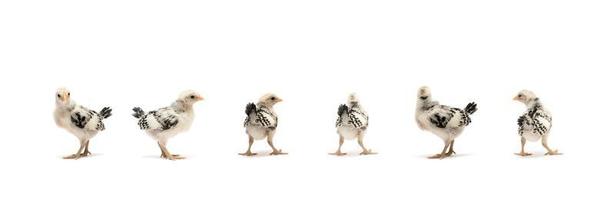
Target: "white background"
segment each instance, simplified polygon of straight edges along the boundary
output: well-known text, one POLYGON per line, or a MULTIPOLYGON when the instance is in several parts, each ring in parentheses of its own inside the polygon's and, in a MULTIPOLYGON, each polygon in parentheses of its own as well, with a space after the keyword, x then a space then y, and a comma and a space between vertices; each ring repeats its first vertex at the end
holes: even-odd
MULTIPOLYGON (((348 1, 326 0, 294 1, 150 1, 7 1, 0 2, 1 133, 0 148, 0 199, 374 199, 553 199, 557 198, 612 199, 613 162, 612 95, 615 35, 615 7, 612 1, 542 1, 532 0, 510 1, 348 1), (472 101, 477 101, 479 110, 473 117, 473 123, 457 141, 455 158, 429 161, 426 157, 442 150, 442 141, 430 133, 420 131, 414 121, 415 93, 420 85, 431 85, 434 98, 444 104, 461 107, 472 101), (174 162, 160 159, 157 145, 139 129, 130 114, 134 105, 149 110, 169 105, 185 89, 198 90, 206 100, 195 105, 196 117, 192 130, 169 141, 171 152, 187 155, 188 159, 174 162), (95 110, 111 105, 114 115, 106 121, 107 129, 91 141, 93 156, 75 161, 60 158, 76 151, 78 144, 74 137, 53 124, 54 92, 60 86, 69 87, 75 101, 95 110), (275 143, 290 155, 276 157, 262 156, 250 158, 237 156, 248 146, 243 128, 244 106, 267 92, 274 92, 285 100, 276 106, 281 121, 275 143), (565 154, 557 157, 541 156, 546 151, 537 143, 529 143, 527 149, 538 156, 523 158, 513 155, 519 148, 516 120, 526 107, 511 99, 521 88, 535 91, 555 117, 550 144, 565 154), (347 141, 343 149, 353 155, 340 158, 326 155, 336 149, 337 141, 334 126, 337 106, 352 92, 357 92, 371 118, 366 144, 381 154, 373 156, 357 156, 359 148, 355 141, 347 141)), ((261 155, 271 151, 263 140, 252 148, 261 155)))

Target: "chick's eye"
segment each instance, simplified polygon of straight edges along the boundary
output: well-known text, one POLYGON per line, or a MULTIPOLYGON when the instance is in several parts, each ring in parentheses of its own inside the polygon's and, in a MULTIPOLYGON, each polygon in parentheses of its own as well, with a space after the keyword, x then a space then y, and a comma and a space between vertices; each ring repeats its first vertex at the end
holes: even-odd
POLYGON ((274 97, 269 98, 272 100, 273 100, 277 99, 274 97))
POLYGON ((518 96, 519 98, 523 96, 521 95, 520 93, 518 96))
POLYGON ((196 97, 193 95, 191 95, 190 98, 193 99, 196 97))
POLYGON ((69 96, 72 94, 70 93, 66 94, 69 96))
POLYGON ((60 98, 62 96, 59 94, 57 94, 57 97, 60 98))

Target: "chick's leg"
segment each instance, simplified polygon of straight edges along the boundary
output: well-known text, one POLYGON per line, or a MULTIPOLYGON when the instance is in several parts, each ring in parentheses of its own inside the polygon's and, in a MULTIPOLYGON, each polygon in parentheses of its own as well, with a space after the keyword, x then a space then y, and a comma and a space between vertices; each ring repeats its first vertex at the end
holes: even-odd
POLYGON ((542 138, 542 143, 543 147, 547 149, 548 152, 544 154, 547 155, 560 155, 562 154, 557 151, 559 150, 553 150, 550 148, 549 148, 547 143, 548 139, 548 135, 544 135, 542 138))
POLYGON ((361 132, 358 137, 357 139, 360 146, 363 150, 360 154, 361 155, 365 155, 376 154, 374 151, 373 153, 371 149, 367 149, 364 145, 363 142, 364 134, 365 133, 361 132))
POLYGON ((523 137, 521 137, 521 151, 520 153, 516 153, 516 155, 523 156, 529 156, 533 154, 530 153, 526 153, 524 149, 524 147, 526 143, 526 139, 523 137))
POLYGON ((159 144, 158 143, 159 149, 160 147, 161 153, 160 158, 167 158, 163 149, 162 150, 162 146, 159 144))
MULTIPOLYGON (((163 149, 160 145, 159 143, 159 147, 161 151, 160 159, 161 158, 167 158, 167 156, 165 154, 163 149)), ((172 154, 172 156, 177 157, 181 155, 176 154, 172 154)))
POLYGON ((86 142, 85 140, 81 140, 80 143, 80 147, 76 153, 68 156, 62 157, 65 159, 79 159, 81 157, 81 153, 84 149, 86 142))
POLYGON ((270 131, 267 135, 267 141, 269 145, 272 148, 273 152, 269 154, 272 155, 285 155, 288 154, 281 151, 283 150, 275 148, 274 144, 273 143, 273 137, 275 134, 275 132, 274 131, 270 131))
POLYGON ((186 158, 179 155, 175 154, 171 154, 166 147, 166 142, 160 142, 159 140, 158 144, 162 151, 164 156, 164 158, 171 160, 183 159, 186 158))
POLYGON ((447 153, 446 152, 446 156, 450 156, 454 154, 456 154, 456 153, 453 149, 454 144, 455 140, 452 140, 450 144, 450 146, 447 153))
POLYGON ((256 155, 256 153, 252 153, 251 150, 251 148, 254 142, 254 138, 252 136, 248 135, 249 137, 249 145, 247 151, 244 153, 239 153, 239 155, 248 156, 252 156, 256 155))
POLYGON ((84 149, 82 154, 81 152, 81 156, 84 157, 91 155, 91 152, 89 150, 89 144, 90 140, 87 140, 85 144, 85 149, 84 149))
POLYGON ((439 154, 434 155, 429 157, 431 159, 442 159, 446 157, 446 152, 449 147, 451 142, 449 141, 445 141, 445 145, 441 153, 439 154))
POLYGON ((335 155, 340 156, 347 155, 346 153, 342 153, 341 150, 341 148, 344 142, 344 138, 340 135, 339 136, 339 143, 337 151, 333 153, 328 153, 331 155, 335 155))
POLYGON ((172 158, 171 154, 170 156, 167 150, 165 149, 167 148, 164 148, 162 143, 159 140, 158 145, 162 153, 161 154, 161 158, 169 159, 173 159, 172 158))

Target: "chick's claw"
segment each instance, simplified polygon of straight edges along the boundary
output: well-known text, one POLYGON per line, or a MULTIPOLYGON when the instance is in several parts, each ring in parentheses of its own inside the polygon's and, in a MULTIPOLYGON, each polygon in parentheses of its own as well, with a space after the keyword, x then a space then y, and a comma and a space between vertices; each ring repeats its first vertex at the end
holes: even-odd
POLYGON ((370 149, 371 150, 364 151, 359 154, 361 155, 373 155, 378 153, 374 152, 370 149))
POLYGON ((282 152, 281 148, 280 150, 276 150, 269 154, 272 155, 286 155, 289 153, 282 152))
POLYGON ((533 155, 531 153, 521 152, 519 153, 515 153, 515 155, 518 155, 524 157, 533 155))
POLYGON ((562 154, 557 151, 559 150, 556 150, 552 151, 545 153, 545 155, 560 155, 562 154))
POLYGON ((253 153, 249 151, 248 151, 244 153, 239 153, 239 155, 246 156, 254 156, 258 154, 254 153, 253 153))
POLYGON ((347 155, 347 153, 343 153, 339 151, 333 153, 329 153, 329 155, 342 156, 343 156, 347 155))
POLYGON ((67 156, 63 157, 63 159, 79 159, 81 155, 79 154, 74 154, 67 156))

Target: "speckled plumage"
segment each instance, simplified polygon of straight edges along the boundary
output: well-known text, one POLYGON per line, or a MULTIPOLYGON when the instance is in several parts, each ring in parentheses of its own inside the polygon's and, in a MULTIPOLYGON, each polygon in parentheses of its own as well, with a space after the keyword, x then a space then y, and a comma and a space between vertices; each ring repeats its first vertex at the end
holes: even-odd
POLYGON ((549 134, 552 124, 552 118, 550 113, 543 107, 538 98, 536 98, 532 103, 526 112, 518 118, 517 122, 518 126, 518 134, 523 137, 531 141, 535 141, 539 139, 543 135, 549 134))
POLYGON ((338 117, 336 121, 336 127, 345 126, 350 126, 357 129, 366 129, 369 124, 369 117, 366 112, 362 110, 360 106, 357 104, 349 106, 345 104, 343 104, 338 107, 338 117))
POLYGON ((244 121, 244 127, 257 127, 270 128, 274 129, 277 128, 278 122, 278 117, 271 109, 261 105, 257 106, 253 103, 249 103, 247 106, 246 113, 247 115, 244 121))
POLYGON ((437 102, 424 102, 425 100, 419 100, 429 107, 422 107, 417 110, 417 123, 426 130, 433 132, 444 140, 449 139, 453 139, 457 137, 462 133, 463 129, 471 123, 470 115, 476 111, 476 104, 472 102, 467 105, 465 109, 461 109, 438 104, 437 102))

